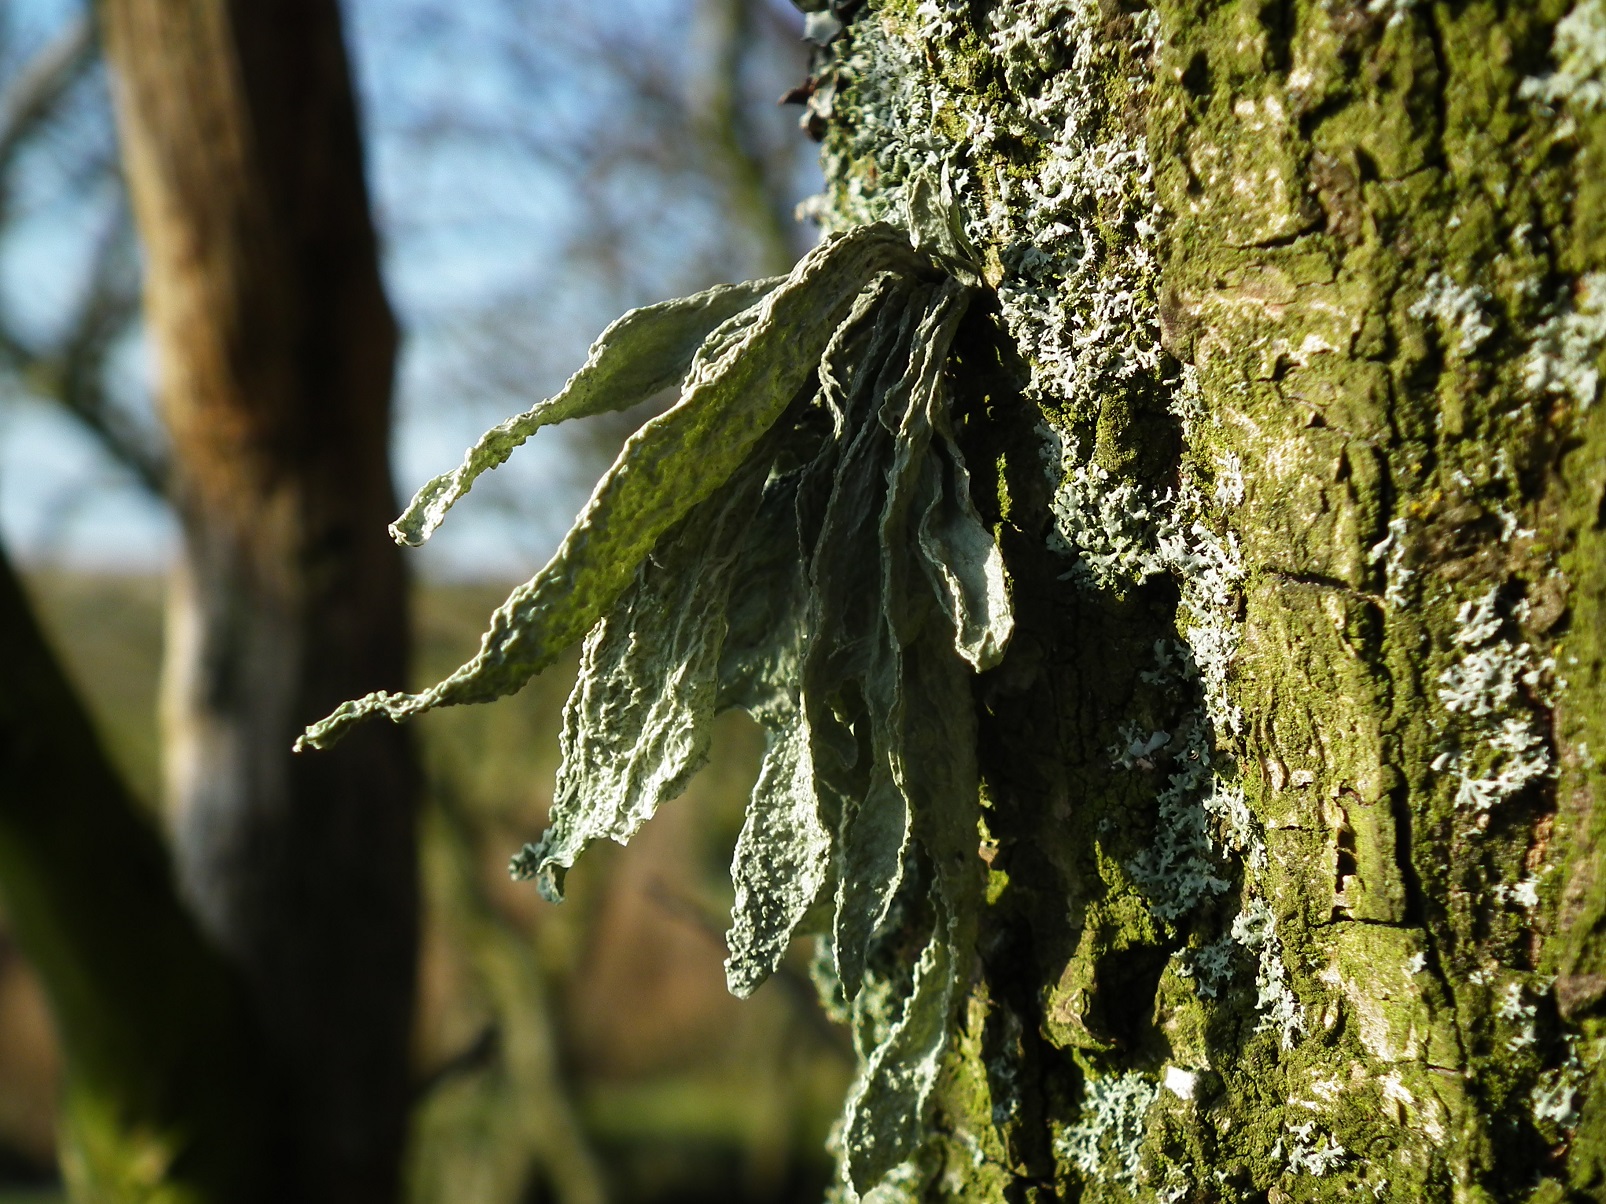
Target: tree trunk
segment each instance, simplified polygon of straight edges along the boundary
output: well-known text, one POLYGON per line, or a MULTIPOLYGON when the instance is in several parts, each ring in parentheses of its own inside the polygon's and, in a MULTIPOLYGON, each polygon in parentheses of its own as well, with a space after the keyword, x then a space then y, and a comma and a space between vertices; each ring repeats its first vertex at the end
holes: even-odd
POLYGON ((0 661, 5 667, 5 689, 0 694, 0 891, 9 925, 44 984, 67 1062, 61 1164, 76 1198, 86 1202, 183 1201, 187 1204, 251 1204, 285 1199, 277 1170, 274 1097, 247 1000, 238 981, 206 941, 174 891, 166 850, 104 755, 94 730, 43 637, 8 561, 0 553, 0 661))
POLYGON ((101 7, 130 189, 147 256, 146 307, 161 376, 159 405, 174 447, 174 498, 185 540, 171 589, 164 709, 167 786, 182 887, 206 930, 243 971, 275 1059, 289 1079, 295 1200, 393 1200, 409 1095, 407 1058, 416 939, 415 764, 405 731, 373 728, 331 757, 292 759, 289 747, 302 726, 351 694, 406 686, 407 617, 403 568, 384 531, 395 509, 386 457, 396 330, 380 284, 355 108, 335 0, 107 0, 101 7))
POLYGON ((1014 581, 1019 626, 1007 661, 979 681, 989 902, 915 1195, 924 1199, 1556 1201, 1605 1198, 1606 806, 1606 409, 1597 399, 1606 314, 1606 111, 1599 72, 1606 5, 1336 0, 1162 0, 1150 10, 1112 0, 985 0, 975 5, 869 3, 819 57, 811 107, 826 133, 827 225, 897 216, 915 178, 943 180, 998 299, 965 333, 958 378, 982 503, 991 497, 1014 581))

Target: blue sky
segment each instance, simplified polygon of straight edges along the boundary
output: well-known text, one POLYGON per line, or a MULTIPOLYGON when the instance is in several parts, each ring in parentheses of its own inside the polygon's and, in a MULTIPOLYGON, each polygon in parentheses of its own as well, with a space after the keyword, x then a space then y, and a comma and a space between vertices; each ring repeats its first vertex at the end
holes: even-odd
MULTIPOLYGON (((695 71, 698 48, 688 0, 458 0, 347 0, 347 23, 366 126, 371 187, 386 252, 386 283, 405 330, 393 461, 401 494, 453 465, 482 429, 553 390, 581 359, 590 336, 623 308, 711 282, 705 277, 745 274, 739 240, 705 190, 654 167, 624 167, 608 177, 603 192, 580 196, 562 155, 548 154, 547 140, 572 149, 638 120, 618 82, 578 45, 555 45, 540 32, 594 21, 599 46, 634 37, 653 49, 653 69, 669 82, 695 71), (596 218, 600 204, 642 215, 624 279, 613 278, 571 253, 596 218)), ((95 568, 151 570, 166 563, 175 536, 169 516, 71 421, 43 402, 0 398, 0 535, 19 560, 95 568)), ((84 155, 112 153, 107 123, 91 89, 68 134, 28 157, 18 205, 0 242, 0 295, 19 322, 46 330, 69 306, 115 193, 82 186, 84 155)), ((439 575, 512 579, 529 575, 551 552, 602 463, 595 445, 554 430, 538 436, 464 504, 415 564, 439 575)), ((12 50, 0 50, 0 89, 17 62, 78 10, 73 0, 5 0, 12 50)), ((782 34, 768 55, 755 55, 747 84, 756 96, 773 97, 800 78, 802 60, 783 36, 792 13, 781 1, 769 17, 782 34)), ((135 412, 147 406, 154 370, 144 346, 132 337, 116 358, 114 388, 135 412)), ((797 196, 813 188, 810 147, 785 132, 787 117, 758 112, 768 137, 795 142, 797 196)))

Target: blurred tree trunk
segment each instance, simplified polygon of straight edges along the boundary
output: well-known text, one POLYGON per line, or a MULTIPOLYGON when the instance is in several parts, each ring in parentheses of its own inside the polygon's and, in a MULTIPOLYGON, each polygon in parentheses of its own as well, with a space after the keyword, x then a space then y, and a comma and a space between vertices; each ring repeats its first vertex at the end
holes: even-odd
POLYGON ((147 258, 146 308, 160 372, 159 406, 173 446, 171 494, 183 529, 183 554, 171 585, 164 707, 166 775, 181 886, 206 931, 242 971, 289 1094, 293 1199, 353 1202, 394 1199, 409 1096, 408 1052, 416 941, 415 761, 405 729, 376 726, 332 755, 294 760, 289 747, 302 726, 348 696, 406 685, 408 625, 403 568, 384 531, 395 510, 387 456, 396 331, 379 276, 355 106, 336 0, 106 0, 100 5, 130 191, 147 258))
POLYGON ((798 256, 797 225, 790 210, 782 171, 762 153, 754 112, 743 94, 744 52, 761 41, 760 22, 765 21, 764 0, 696 0, 696 19, 707 58, 703 71, 691 83, 688 111, 712 176, 723 188, 729 216, 751 233, 756 253, 750 275, 758 276, 788 272, 798 256))
POLYGON ((248 1001, 238 979, 206 940, 174 889, 164 842, 143 816, 104 754, 91 724, 45 641, 10 564, 0 552, 0 661, 6 671, 0 695, 0 893, 8 924, 45 986, 66 1060, 66 1091, 61 1139, 63 1170, 76 1198, 87 1202, 182 1201, 198 1204, 262 1204, 290 1198, 280 1177, 275 1093, 248 1001))
POLYGON ((1013 0, 915 5, 870 2, 817 61, 811 104, 825 127, 829 222, 899 216, 907 183, 922 174, 948 189, 997 299, 968 329, 957 372, 982 499, 995 501, 1020 619, 1007 662, 979 683, 990 883, 978 954, 912 1194, 936 1201, 1541 1201, 1606 1200, 1606 501, 1606 407, 1598 398, 1606 329, 1606 117, 1600 63, 1606 8, 1596 0, 1528 4, 1339 0, 1013 0))

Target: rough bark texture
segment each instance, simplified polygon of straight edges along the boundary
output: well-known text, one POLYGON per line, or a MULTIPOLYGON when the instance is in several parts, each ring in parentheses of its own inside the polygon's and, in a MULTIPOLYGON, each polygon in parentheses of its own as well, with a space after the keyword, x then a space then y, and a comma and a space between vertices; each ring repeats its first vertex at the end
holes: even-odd
POLYGON ((77 1199, 90 1202, 164 1201, 173 1204, 240 1204, 281 1199, 273 1097, 242 985, 204 939, 175 892, 166 850, 106 758, 91 724, 47 646, 10 565, 0 554, 0 659, 6 674, 0 701, 0 890, 9 924, 46 988, 66 1058, 67 1076, 61 1143, 63 1171, 77 1199))
POLYGON ((958 369, 979 489, 991 495, 1014 579, 1019 627, 1007 662, 980 680, 989 894, 970 993, 951 1044, 917 1188, 884 1189, 928 1199, 1553 1201, 1606 1198, 1606 940, 1601 752, 1606 749, 1606 415, 1596 375, 1606 337, 1605 8, 1599 4, 1318 0, 1163 0, 1152 8, 1089 0, 881 1, 860 9, 817 61, 811 116, 826 123, 827 225, 895 216, 918 175, 944 180, 998 302, 968 323, 958 369))
POLYGON ((243 971, 289 1093, 294 1199, 353 1201, 394 1198, 408 1099, 407 1053, 416 939, 413 758, 405 731, 373 728, 330 757, 291 759, 290 744, 303 725, 351 694, 406 685, 406 608, 402 567, 384 531, 395 510, 386 454, 396 330, 379 279, 354 103, 335 0, 107 0, 101 7, 107 51, 113 65, 126 172, 147 257, 147 312, 160 370, 160 406, 175 453, 173 492, 185 539, 172 587, 164 707, 168 789, 181 885, 207 931, 243 971))

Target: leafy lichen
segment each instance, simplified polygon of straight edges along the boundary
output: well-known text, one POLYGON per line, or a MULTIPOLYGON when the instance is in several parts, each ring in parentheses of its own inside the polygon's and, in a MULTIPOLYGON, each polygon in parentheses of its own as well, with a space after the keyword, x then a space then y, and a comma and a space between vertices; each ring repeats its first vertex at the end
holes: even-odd
POLYGON ((398 721, 443 705, 487 701, 513 692, 588 632, 618 600, 657 541, 743 466, 754 447, 811 380, 832 337, 864 304, 870 286, 882 273, 912 274, 918 265, 905 234, 881 223, 841 234, 811 251, 788 276, 731 317, 732 300, 743 298, 743 287, 715 289, 678 303, 634 312, 614 323, 593 348, 587 363, 557 397, 482 438, 463 467, 426 485, 397 527, 400 540, 422 537, 479 473, 507 458, 519 435, 560 414, 569 417, 630 407, 684 373, 679 402, 636 432, 595 490, 551 561, 498 609, 475 657, 434 687, 416 696, 378 692, 342 706, 303 734, 297 746, 318 748, 337 739, 355 722, 381 712, 398 721), (631 370, 625 362, 650 351, 651 363, 631 370), (690 345, 699 327, 704 339, 690 345))
POLYGON ((400 540, 421 542, 479 474, 501 462, 527 433, 546 422, 631 404, 679 378, 681 400, 628 442, 550 564, 499 610, 477 656, 433 689, 411 697, 379 694, 342 707, 303 738, 317 748, 371 713, 399 720, 443 704, 487 700, 515 689, 585 633, 579 677, 565 711, 561 762, 548 832, 513 858, 513 871, 559 901, 566 872, 593 840, 627 841, 706 759, 715 716, 735 706, 765 728, 769 743, 732 863, 736 897, 726 970, 731 991, 747 996, 772 973, 795 935, 828 916, 833 979, 853 1029, 861 1063, 837 1140, 852 1191, 862 1195, 901 1177, 920 1144, 980 900, 976 743, 970 675, 999 663, 1014 626, 1001 553, 971 501, 969 473, 954 434, 945 372, 972 291, 888 225, 870 225, 828 239, 786 278, 723 288, 629 314, 609 328, 563 393, 487 434, 456 472, 427 485, 394 529, 400 540), (883 949, 878 938, 896 908, 919 915, 926 936, 911 956, 883 949))
POLYGON ((1094 1178, 1107 1174, 1129 1187, 1136 1187, 1142 1163, 1146 1116, 1159 1097, 1159 1087, 1140 1073, 1129 1073, 1092 1079, 1083 1096, 1081 1120, 1064 1131, 1057 1143, 1062 1154, 1085 1175, 1094 1178))

